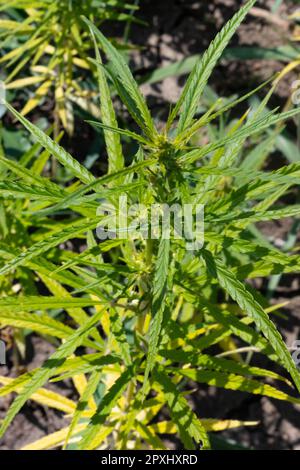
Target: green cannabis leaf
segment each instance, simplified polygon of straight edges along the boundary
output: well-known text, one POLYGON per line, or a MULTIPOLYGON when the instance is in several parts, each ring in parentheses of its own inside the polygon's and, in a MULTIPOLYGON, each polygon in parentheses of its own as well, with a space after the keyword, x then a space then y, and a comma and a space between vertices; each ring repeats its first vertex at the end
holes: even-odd
MULTIPOLYGON (((201 100, 211 73, 233 35, 255 2, 251 0, 245 4, 223 28, 191 72, 182 93, 163 128, 155 121, 122 53, 98 29, 90 12, 81 11, 72 30, 76 59, 82 41, 87 40, 96 56, 87 60, 98 81, 100 120, 87 121, 102 135, 106 147, 107 171, 95 172, 64 149, 60 134, 46 133, 7 103, 6 107, 36 142, 17 161, 5 147, 0 146, 0 326, 9 326, 18 332, 33 332, 51 339, 56 351, 38 368, 12 379, 0 376, 0 397, 17 394, 1 425, 1 437, 28 399, 61 410, 70 424, 58 432, 24 447, 39 449, 60 447, 87 450, 112 447, 118 450, 133 448, 165 449, 163 434, 175 434, 186 449, 209 449, 213 443, 211 432, 253 424, 238 420, 203 419, 203 410, 193 410, 188 395, 203 384, 299 404, 300 374, 276 325, 276 319, 284 305, 270 305, 269 300, 247 283, 249 279, 300 271, 298 252, 282 251, 265 238, 255 223, 300 215, 299 203, 282 206, 282 197, 299 185, 300 165, 296 162, 273 171, 265 171, 264 164, 281 132, 281 124, 299 114, 299 109, 281 112, 268 108, 273 86, 257 108, 224 125, 231 109, 269 85, 269 81, 246 95, 223 104, 218 100, 202 113, 201 100), (70 400, 45 388, 50 380, 56 382, 71 378, 78 393, 78 400, 70 400), (116 93, 133 119, 134 129, 115 110, 116 93), (194 217, 196 208, 204 204, 204 222, 201 231, 194 217), (186 227, 186 219, 177 220, 177 207, 190 209, 192 214, 186 227), (59 172, 50 175, 45 171, 54 157, 59 172), (149 215, 153 207, 160 208, 157 225, 149 215), (267 359, 266 365, 256 365, 257 354, 267 359), (192 235, 202 235, 202 242, 194 245, 192 235)), ((30 43, 24 42, 22 49, 0 60, 13 60, 24 53, 26 60, 32 57, 32 48, 41 47, 47 21, 34 32, 30 13, 28 20, 11 26, 11 31, 30 32, 30 43)), ((119 18, 119 8, 134 12, 134 5, 110 0, 104 5, 119 18)), ((49 2, 31 2, 34 9, 49 2)))

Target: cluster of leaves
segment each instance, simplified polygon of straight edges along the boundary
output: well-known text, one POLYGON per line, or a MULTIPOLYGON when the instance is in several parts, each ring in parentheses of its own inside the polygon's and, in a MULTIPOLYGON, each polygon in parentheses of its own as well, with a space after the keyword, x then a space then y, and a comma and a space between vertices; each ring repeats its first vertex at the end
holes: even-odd
POLYGON ((189 76, 178 103, 171 111, 164 129, 158 131, 145 100, 122 56, 89 19, 84 19, 95 46, 102 121, 91 124, 103 130, 109 161, 108 173, 97 178, 47 135, 7 103, 7 108, 36 139, 36 145, 17 162, 1 153, 1 229, 4 236, 0 246, 1 269, 0 325, 28 329, 59 342, 56 350, 41 367, 13 379, 0 377, 2 397, 12 392, 18 393, 1 426, 1 436, 29 398, 60 410, 72 421, 68 427, 26 447, 34 450, 61 446, 79 449, 113 448, 117 449, 138 448, 165 449, 161 434, 177 434, 185 449, 210 448, 214 431, 255 424, 232 420, 203 419, 203 410, 193 411, 188 397, 197 383, 266 396, 299 404, 300 374, 271 316, 276 315, 278 306, 270 307, 265 299, 246 282, 252 278, 300 271, 299 255, 286 255, 257 235, 254 223, 300 215, 300 205, 280 206, 277 201, 300 181, 300 163, 295 163, 270 172, 261 170, 258 163, 270 152, 278 131, 277 125, 297 114, 297 109, 281 113, 276 110, 266 111, 272 88, 258 108, 244 115, 221 136, 208 132, 209 142, 195 146, 193 138, 249 95, 224 105, 217 101, 202 117, 196 117, 205 86, 218 59, 255 1, 249 0, 220 32, 189 76), (122 238, 98 242, 94 229, 110 221, 111 214, 96 215, 99 204, 104 199, 117 208, 118 194, 127 194, 128 204, 205 204, 205 245, 196 251, 186 251, 186 240, 174 238, 157 240, 122 238), (119 128, 110 95, 107 77, 111 80, 120 97, 140 131, 119 128), (54 156, 70 175, 70 184, 65 188, 41 174, 50 156, 54 156), (72 378, 80 396, 77 403, 43 388, 48 381, 59 381, 72 378), (239 346, 245 351, 258 352, 282 369, 281 373, 244 362, 239 346), (125 165, 121 136, 135 140, 138 149, 129 166, 125 165), (246 144, 253 136, 263 135, 267 129, 269 136, 249 151, 246 144), (98 45, 108 58, 110 66, 103 68, 98 45), (168 409, 169 419, 160 421, 162 408, 168 409), (79 255, 75 250, 77 240, 86 247, 79 255), (89 348, 90 353, 80 354, 81 346, 89 348), (288 372, 293 382, 283 374, 288 372))
POLYGON ((31 111, 54 89, 56 105, 55 112, 65 129, 72 135, 74 126, 73 103, 78 103, 81 107, 86 107, 92 96, 90 89, 82 86, 83 78, 89 79, 93 74, 94 68, 87 58, 92 45, 89 35, 85 31, 81 18, 83 14, 99 27, 106 21, 122 21, 128 23, 134 20, 133 14, 137 7, 133 4, 119 0, 41 0, 37 1, 17 0, 12 1, 0 0, 0 12, 3 16, 0 20, 0 29, 1 47, 4 52, 0 60, 0 64, 5 64, 9 72, 6 82, 6 88, 14 90, 31 86, 36 86, 34 94, 27 102, 22 111, 23 116, 31 111))
MULTIPOLYGON (((300 66, 299 35, 299 28, 300 18, 299 9, 295 9, 293 13, 289 16, 280 15, 280 10, 284 0, 276 0, 270 5, 270 9, 262 8, 254 8, 250 11, 254 18, 261 19, 272 27, 281 41, 280 45, 275 47, 249 46, 240 46, 230 47, 225 50, 222 57, 227 60, 254 60, 277 61, 283 64, 282 69, 278 75, 274 79, 274 85, 278 85, 284 79, 291 82, 285 86, 288 92, 287 101, 285 108, 288 109, 295 105, 299 104, 299 83, 296 79, 293 83, 290 79, 291 73, 298 72, 300 66)), ((175 63, 154 71, 147 78, 150 83, 154 83, 167 77, 177 75, 189 74, 200 58, 200 54, 196 54, 175 63)), ((274 140, 275 147, 290 163, 299 162, 299 152, 298 145, 295 145, 293 135, 283 125, 274 140)), ((287 246, 291 248, 291 243, 294 244, 294 236, 298 229, 299 225, 296 221, 288 237, 287 246)), ((209 97, 209 101, 219 98, 207 85, 205 98, 209 97)), ((251 105, 258 100, 256 96, 251 99, 251 105)), ((297 6, 299 2, 296 0, 293 3, 297 6)), ((263 157, 260 164, 264 163, 263 157)))

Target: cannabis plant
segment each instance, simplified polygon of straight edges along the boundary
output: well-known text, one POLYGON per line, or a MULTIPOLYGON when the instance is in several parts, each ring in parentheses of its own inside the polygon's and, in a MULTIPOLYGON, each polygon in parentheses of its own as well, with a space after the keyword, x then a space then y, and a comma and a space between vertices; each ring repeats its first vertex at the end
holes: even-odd
POLYGON ((84 87, 82 82, 88 80, 93 72, 93 68, 88 59, 88 53, 92 46, 89 35, 84 30, 81 15, 88 17, 99 27, 106 21, 117 21, 132 22, 135 6, 120 0, 89 0, 85 1, 71 0, 14 1, 0 0, 0 12, 3 16, 0 20, 0 29, 1 47, 4 52, 0 60, 0 64, 5 64, 8 71, 6 82, 7 89, 16 89, 34 86, 35 90, 33 96, 24 106, 21 114, 25 115, 34 109, 53 89, 55 97, 55 114, 71 135, 73 131, 73 102, 77 103, 83 107, 87 107, 87 100, 91 101, 91 86, 84 87), (19 77, 23 70, 23 77, 19 77))
MULTIPOLYGON (((1 377, 1 397, 15 391, 17 395, 1 425, 1 436, 29 398, 62 411, 71 422, 68 426, 30 445, 25 449, 43 449, 57 447, 83 449, 111 448, 118 449, 165 449, 164 434, 176 435, 185 449, 210 448, 214 431, 254 424, 235 420, 204 419, 204 409, 192 409, 190 394, 203 385, 267 396, 299 404, 300 375, 288 349, 274 322, 279 306, 270 306, 249 282, 254 278, 300 270, 299 255, 285 255, 269 243, 263 243, 253 236, 254 223, 299 215, 300 207, 296 205, 283 207, 277 202, 289 189, 299 184, 300 164, 293 164, 274 171, 249 171, 237 162, 245 153, 249 139, 294 116, 299 110, 280 113, 276 110, 264 112, 272 89, 255 112, 245 113, 224 136, 199 145, 189 145, 193 136, 234 106, 234 102, 221 106, 218 102, 201 117, 197 112, 204 88, 217 61, 239 25, 255 2, 251 0, 243 6, 220 32, 190 75, 178 102, 171 111, 164 129, 157 128, 144 98, 120 53, 88 19, 84 20, 95 43, 102 121, 91 124, 104 132, 109 163, 107 175, 96 177, 54 141, 7 103, 7 108, 37 140, 35 148, 18 162, 1 155, 2 180, 0 184, 3 213, 0 274, 8 292, 0 300, 0 323, 19 329, 29 329, 57 342, 57 349, 42 366, 13 379, 1 377), (153 206, 205 207, 204 242, 188 233, 178 236, 174 227, 169 238, 164 231, 158 233, 143 211, 153 206), (109 92, 108 80, 112 81, 120 97, 136 124, 136 131, 119 128, 109 92), (71 175, 70 184, 64 187, 42 175, 42 169, 51 154, 71 175), (61 381, 71 377, 79 394, 77 403, 43 387, 49 381, 61 381), (129 163, 123 152, 122 135, 136 142, 136 154, 129 163), (255 365, 256 352, 265 357, 268 369, 255 365), (243 351, 254 352, 251 363, 244 360, 243 351), (103 66, 99 46, 109 61, 109 66, 103 66), (144 209, 137 220, 137 203, 144 209), (115 215, 121 222, 113 231, 115 215), (129 217, 129 224, 124 224, 124 213, 129 217), (45 149, 34 159, 40 146, 45 149)), ((192 217, 191 229, 198 220, 192 217)))

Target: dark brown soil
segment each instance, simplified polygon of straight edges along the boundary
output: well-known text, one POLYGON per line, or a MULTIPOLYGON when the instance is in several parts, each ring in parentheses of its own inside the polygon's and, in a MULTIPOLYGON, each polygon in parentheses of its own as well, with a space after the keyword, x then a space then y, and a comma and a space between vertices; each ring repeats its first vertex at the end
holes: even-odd
MULTIPOLYGON (((44 406, 42 406, 33 401, 29 401, 15 419, 8 431, 0 442, 0 450, 17 450, 25 445, 56 431, 69 424, 63 417, 63 413, 44 406)), ((38 367, 54 352, 55 348, 43 339, 31 334, 27 341, 26 355, 25 360, 21 360, 18 366, 13 365, 12 351, 7 351, 7 367, 0 367, 0 375, 13 377, 17 376, 21 373, 32 370, 38 367)), ((70 381, 60 383, 47 385, 48 388, 61 394, 71 399, 77 399, 76 393, 70 381)), ((15 397, 11 395, 0 399, 0 420, 4 418, 8 408, 15 397)))

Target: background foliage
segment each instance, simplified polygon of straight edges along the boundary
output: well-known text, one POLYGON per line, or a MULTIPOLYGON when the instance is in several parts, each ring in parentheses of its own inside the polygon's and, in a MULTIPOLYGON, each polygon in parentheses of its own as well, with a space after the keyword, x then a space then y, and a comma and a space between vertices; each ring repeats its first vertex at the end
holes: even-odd
MULTIPOLYGON (((96 1, 85 5, 86 11, 73 2, 74 24, 61 30, 62 38, 67 32, 75 35, 72 41, 79 48, 74 52, 64 40, 53 46, 48 69, 60 56, 64 93, 72 95, 75 84, 66 80, 65 54, 70 55, 75 79, 77 63, 74 59, 83 56, 91 72, 91 99, 99 94, 100 102, 96 113, 86 107, 84 117, 95 132, 108 163, 104 166, 91 155, 83 161, 73 157, 60 143, 63 137, 56 120, 54 130, 41 120, 35 123, 25 117, 28 100, 19 112, 7 102, 8 115, 20 123, 14 141, 24 135, 27 148, 16 153, 8 144, 7 129, 3 130, 0 156, 1 172, 1 269, 0 325, 12 328, 15 357, 26 354, 26 337, 36 333, 55 346, 55 352, 39 367, 13 378, 1 375, 1 398, 15 391, 18 395, 7 412, 1 427, 2 436, 28 399, 63 412, 69 421, 68 426, 28 445, 25 449, 69 448, 84 449, 107 448, 168 448, 165 435, 174 436, 185 449, 219 447, 214 432, 245 426, 257 426, 258 422, 225 418, 203 418, 201 408, 194 410, 189 399, 195 388, 209 386, 268 397, 299 405, 300 374, 276 325, 282 305, 271 304, 272 293, 283 274, 299 272, 299 258, 296 247, 297 219, 286 248, 282 251, 263 236, 256 223, 299 216, 298 192, 300 165, 295 158, 274 171, 266 167, 267 157, 278 145, 285 122, 296 117, 300 110, 288 104, 282 112, 271 104, 274 91, 287 70, 239 98, 219 99, 207 83, 222 54, 255 2, 248 1, 223 28, 203 55, 190 61, 191 72, 176 103, 167 112, 164 121, 154 116, 127 64, 127 54, 98 30, 104 19, 124 19, 129 26, 133 17, 118 11, 121 7, 132 14, 135 6, 111 1, 103 11, 96 1), (96 226, 109 222, 109 215, 96 216, 99 204, 104 200, 116 206, 119 194, 128 195, 128 204, 180 203, 205 204, 205 246, 195 252, 186 251, 186 240, 113 239, 100 243, 95 234, 96 226), (44 386, 49 382, 66 382, 71 379, 79 397, 69 398, 44 386), (268 278, 268 293, 255 289, 251 279, 268 278), (98 8, 102 16, 99 24, 92 8, 98 8), (58 51, 63 42, 64 52, 58 51), (84 48, 79 47, 84 37, 84 48)), ((32 46, 37 30, 28 37, 32 19, 46 19, 36 8, 37 16, 26 10, 26 18, 13 24, 2 23, 4 44, 9 33, 17 39, 16 28, 21 28, 27 61, 22 65, 19 46, 4 54, 2 61, 15 57, 10 65, 27 71, 37 45, 32 46)), ((55 77, 56 110, 67 131, 72 118, 61 105, 55 77)), ((139 80, 148 84, 174 73, 174 68, 157 71, 139 80)), ((56 18, 61 6, 52 1, 48 19, 56 27, 62 23, 56 18)), ((35 83, 32 76, 18 79, 23 86, 35 83)), ((185 64, 177 65, 177 73, 187 69, 185 64)), ((40 104, 38 91, 33 99, 35 106, 40 104)), ((10 75, 8 89, 16 88, 10 75)), ((40 27, 47 37, 49 28, 40 27)), ((14 2, 25 8, 27 2, 14 2)))

